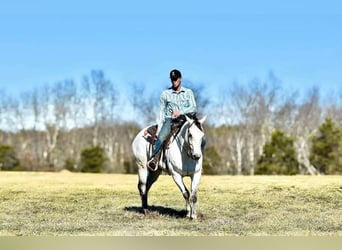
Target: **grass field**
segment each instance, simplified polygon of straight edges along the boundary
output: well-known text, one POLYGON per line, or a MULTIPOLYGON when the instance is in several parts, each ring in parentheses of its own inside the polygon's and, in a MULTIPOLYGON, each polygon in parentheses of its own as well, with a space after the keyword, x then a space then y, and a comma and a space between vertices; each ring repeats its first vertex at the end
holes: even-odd
POLYGON ((292 235, 300 236, 307 235, 329 235, 342 236, 342 176, 217 176, 203 176, 198 190, 198 220, 192 221, 185 217, 185 204, 181 194, 170 176, 162 175, 151 189, 149 197, 150 211, 146 216, 142 214, 140 208, 140 199, 137 189, 137 175, 99 174, 49 173, 15 172, 0 172, 0 235, 292 235))

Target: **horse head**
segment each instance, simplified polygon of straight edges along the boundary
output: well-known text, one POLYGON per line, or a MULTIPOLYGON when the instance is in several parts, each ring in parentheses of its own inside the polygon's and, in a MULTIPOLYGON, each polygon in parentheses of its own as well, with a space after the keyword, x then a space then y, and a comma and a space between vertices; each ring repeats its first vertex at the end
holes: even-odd
POLYGON ((204 136, 203 126, 202 125, 206 118, 206 116, 200 119, 195 118, 193 119, 185 115, 188 124, 187 126, 187 130, 186 137, 185 139, 189 147, 188 148, 188 156, 192 158, 194 160, 199 160, 202 156, 202 148, 203 144, 204 136))

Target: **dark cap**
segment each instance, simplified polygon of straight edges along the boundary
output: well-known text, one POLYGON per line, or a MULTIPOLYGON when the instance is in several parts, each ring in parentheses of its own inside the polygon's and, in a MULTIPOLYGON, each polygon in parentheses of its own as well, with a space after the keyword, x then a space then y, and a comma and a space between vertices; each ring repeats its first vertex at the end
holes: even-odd
POLYGON ((175 69, 173 69, 170 73, 170 77, 171 81, 175 81, 180 78, 182 77, 181 72, 179 70, 175 69))

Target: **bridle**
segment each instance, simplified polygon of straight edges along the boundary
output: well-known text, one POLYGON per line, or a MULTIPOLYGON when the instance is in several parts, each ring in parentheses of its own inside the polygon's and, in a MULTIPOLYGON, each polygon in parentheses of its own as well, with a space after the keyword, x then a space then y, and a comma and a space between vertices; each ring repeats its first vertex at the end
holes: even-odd
MULTIPOLYGON (((184 150, 186 150, 187 156, 192 159, 193 159, 192 153, 193 149, 193 144, 191 142, 190 138, 192 135, 190 132, 191 127, 195 124, 196 124, 196 122, 194 119, 189 125, 187 129, 186 134, 187 137, 183 146, 184 150)), ((198 128, 201 130, 201 129, 199 126, 198 128)))
MULTIPOLYGON (((193 147, 193 146, 190 139, 192 135, 190 132, 190 130, 194 124, 198 127, 199 130, 203 131, 203 129, 200 123, 194 119, 192 119, 190 123, 189 121, 187 126, 188 126, 185 131, 184 137, 183 138, 179 132, 178 136, 175 136, 173 140, 176 141, 177 144, 179 148, 183 148, 189 158, 193 159, 193 153, 192 155, 193 147), (183 139, 183 143, 181 143, 181 139, 180 141, 181 136, 183 139)), ((184 126, 185 126, 185 124, 181 125, 184 126)))

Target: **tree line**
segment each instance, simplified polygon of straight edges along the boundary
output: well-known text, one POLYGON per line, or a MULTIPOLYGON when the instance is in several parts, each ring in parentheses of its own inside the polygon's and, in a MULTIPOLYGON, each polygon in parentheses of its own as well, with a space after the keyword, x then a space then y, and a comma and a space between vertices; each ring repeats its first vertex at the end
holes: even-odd
MULTIPOLYGON (((63 169, 80 172, 132 173, 136 171, 132 160, 131 142, 137 132, 145 126, 155 122, 158 110, 158 95, 148 93, 144 84, 134 83, 126 86, 128 91, 125 106, 130 106, 131 118, 123 115, 121 94, 116 85, 101 71, 92 71, 79 82, 72 80, 66 80, 47 85, 13 96, 6 94, 5 90, 0 91, 0 170, 59 171, 63 169)), ((247 84, 233 83, 219 90, 215 98, 211 98, 205 85, 197 85, 189 81, 184 80, 182 85, 191 87, 195 93, 199 112, 208 115, 208 121, 205 126, 207 144, 204 154, 204 174, 234 174, 238 175, 269 174, 342 174, 342 92, 331 95, 326 99, 318 88, 307 89, 303 96, 298 90, 285 90, 281 85, 281 81, 271 72, 265 80, 254 79, 247 84)))

